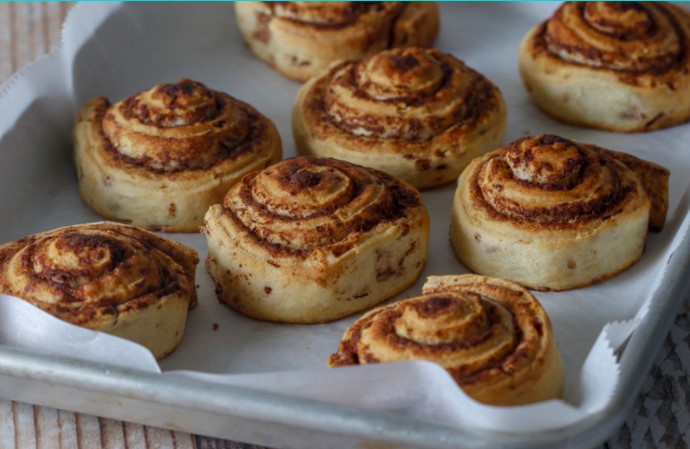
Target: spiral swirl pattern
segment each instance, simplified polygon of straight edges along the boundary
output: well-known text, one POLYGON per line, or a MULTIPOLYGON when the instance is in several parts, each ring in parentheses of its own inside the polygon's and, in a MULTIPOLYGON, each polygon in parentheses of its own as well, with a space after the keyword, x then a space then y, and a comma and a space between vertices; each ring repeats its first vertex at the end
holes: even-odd
POLYGON ((667 6, 661 4, 634 2, 585 2, 564 4, 545 25, 544 40, 547 49, 564 60, 597 67, 601 67, 636 74, 646 72, 663 73, 689 58, 687 45, 689 37, 677 18, 667 6))
POLYGON ((404 360, 428 360, 443 366, 469 395, 482 402, 503 405, 533 402, 559 396, 563 385, 561 360, 555 348, 549 319, 539 303, 527 290, 516 284, 476 275, 431 277, 420 296, 403 300, 376 309, 366 314, 347 329, 338 350, 329 359, 329 366, 394 362, 404 360))
MULTIPOLYGON (((119 335, 118 328, 137 314, 169 303, 174 300, 181 302, 186 317, 186 310, 196 304, 195 273, 198 256, 194 250, 134 227, 104 222, 66 227, 34 235, 0 246, 0 292, 21 297, 34 305, 63 320, 78 325, 119 335)), ((153 330, 156 322, 142 323, 153 330)))
POLYGON ((482 200, 495 216, 517 221, 538 223, 545 226, 563 227, 594 219, 603 219, 619 210, 621 204, 637 191, 636 178, 624 165, 594 148, 552 135, 543 135, 515 141, 499 153, 495 153, 480 164, 475 172, 475 183, 471 186, 473 195, 482 200))
POLYGON ((451 56, 434 49, 402 49, 380 53, 359 63, 342 65, 339 70, 334 70, 323 94, 325 114, 337 126, 356 135, 386 139, 426 140, 445 131, 456 123, 477 120, 487 113, 496 102, 492 85, 482 76, 451 56))
POLYGON ((353 235, 370 231, 377 226, 403 218, 412 210, 417 211, 424 206, 419 194, 381 173, 359 167, 333 159, 303 157, 283 161, 256 174, 250 175, 225 197, 224 207, 250 234, 273 248, 289 252, 307 252, 314 249, 354 242, 353 235))
POLYGON ((386 171, 419 187, 429 187, 454 180, 470 159, 498 146, 505 130, 506 113, 503 99, 497 88, 483 76, 452 56, 434 49, 409 48, 384 51, 358 62, 345 62, 333 68, 324 76, 305 85, 298 96, 293 115, 293 126, 298 149, 303 152, 324 156, 333 156, 386 171))
POLYGON ((96 98, 85 106, 75 128, 75 156, 82 195, 87 203, 103 216, 127 222, 150 229, 163 229, 169 231, 197 231, 202 222, 203 215, 210 205, 221 201, 228 188, 250 171, 260 169, 280 158, 282 154, 281 141, 275 126, 251 106, 224 93, 212 90, 201 83, 186 78, 176 83, 159 85, 111 105, 105 98, 96 98))
POLYGON ((638 260, 645 246, 648 228, 658 230, 663 224, 668 202, 668 169, 626 154, 550 135, 522 138, 472 162, 460 178, 454 200, 451 227, 451 240, 459 259, 474 272, 516 281, 535 289, 560 290, 587 285, 613 276, 638 260))
POLYGON ((115 152, 118 157, 134 165, 142 166, 154 172, 171 172, 190 170, 206 169, 228 158, 235 158, 252 149, 253 145, 247 143, 266 133, 266 125, 252 108, 226 94, 211 90, 202 84, 188 79, 184 79, 174 84, 161 84, 117 103, 106 111, 103 118, 103 131, 110 144, 109 149, 115 152))
POLYGON ((630 132, 648 131, 672 126, 690 120, 690 14, 684 9, 669 3, 649 2, 570 2, 564 4, 548 19, 528 32, 519 49, 520 72, 527 89, 539 107, 552 117, 571 124, 613 131, 630 132))
POLYGON ((428 217, 421 196, 414 188, 381 172, 333 159, 310 157, 299 157, 282 161, 259 172, 250 174, 229 191, 222 205, 213 206, 206 215, 206 233, 209 243, 208 268, 219 287, 221 300, 250 315, 269 320, 311 322, 328 321, 364 308, 388 297, 414 281, 423 268, 428 244, 428 217))

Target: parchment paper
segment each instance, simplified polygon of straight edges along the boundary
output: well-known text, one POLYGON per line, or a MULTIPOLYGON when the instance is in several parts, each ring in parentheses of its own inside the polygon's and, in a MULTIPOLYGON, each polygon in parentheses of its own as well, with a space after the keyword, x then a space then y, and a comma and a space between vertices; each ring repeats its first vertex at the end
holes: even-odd
MULTIPOLYGON (((218 303, 202 261, 197 270, 199 307, 190 312, 184 340, 175 352, 157 364, 138 346, 117 338, 101 335, 60 322, 19 300, 0 296, 0 343, 162 372, 164 376, 194 376, 200 380, 247 386, 251 388, 406 414, 420 419, 498 431, 529 432, 567 426, 603 409, 618 385, 616 354, 639 322, 646 319, 647 302, 664 279, 665 269, 676 246, 687 237, 690 175, 689 124, 646 134, 620 134, 577 128, 555 122, 541 113, 530 100, 517 72, 517 46, 527 30, 548 16, 558 4, 442 3, 442 31, 436 46, 466 62, 498 85, 508 102, 509 122, 504 144, 527 135, 550 133, 635 154, 670 168, 670 207, 664 231, 650 235, 644 257, 630 269, 608 281, 586 288, 560 293, 535 293, 550 315, 566 368, 566 394, 564 400, 513 408, 487 407, 468 398, 442 369, 428 362, 415 362, 331 370, 324 368, 328 355, 334 352, 346 326, 359 315, 325 325, 279 325, 249 319, 218 303)), ((280 76, 246 50, 236 27, 232 4, 159 3, 155 4, 79 4, 67 20, 61 51, 43 64, 40 72, 29 67, 0 88, 0 188, 12 194, 0 196, 0 243, 58 226, 102 220, 80 200, 71 155, 70 131, 76 112, 86 100, 103 94, 113 102, 162 82, 173 82, 183 77, 193 78, 252 104, 276 123, 283 139, 285 158, 295 154, 290 125, 290 112, 299 84, 280 76)), ((431 217, 431 244, 427 267, 416 285, 396 298, 417 295, 427 275, 467 273, 453 254, 448 238, 449 214, 455 184, 422 193, 431 217)), ((206 255, 205 239, 199 234, 163 234, 197 249, 203 261, 206 255)))

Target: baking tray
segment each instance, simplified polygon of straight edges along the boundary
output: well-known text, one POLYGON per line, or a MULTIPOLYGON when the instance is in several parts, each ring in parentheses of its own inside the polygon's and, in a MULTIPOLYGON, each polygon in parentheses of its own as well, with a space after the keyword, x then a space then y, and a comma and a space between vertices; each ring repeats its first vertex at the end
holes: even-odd
MULTIPOLYGON (((624 316, 631 319, 645 311, 631 336, 618 349, 620 376, 614 393, 604 408, 570 424, 535 432, 485 430, 461 423, 438 424, 412 416, 310 399, 288 394, 220 383, 203 377, 192 378, 171 370, 196 368, 172 358, 163 362, 164 374, 57 355, 47 347, 37 350, 0 345, 0 397, 195 433, 278 447, 422 447, 457 448, 592 447, 610 436, 625 419, 683 299, 687 297, 689 263, 687 178, 675 174, 688 172, 690 158, 675 154, 679 142, 690 137, 688 125, 643 136, 613 134, 573 128, 548 120, 530 103, 518 78, 515 53, 519 40, 528 28, 549 15, 557 4, 442 4, 442 33, 436 46, 462 59, 498 84, 510 104, 507 142, 527 134, 549 132, 601 144, 614 140, 618 149, 632 147, 640 154, 672 168, 671 218, 662 237, 652 235, 644 261, 607 286, 626 285, 653 260, 661 267, 650 296, 624 316)), ((276 98, 293 96, 299 86, 270 70, 244 49, 235 26, 232 4, 115 4, 78 4, 67 18, 61 49, 24 68, 0 88, 0 185, 4 194, 0 199, 0 242, 12 240, 27 234, 75 223, 99 219, 79 201, 71 158, 71 128, 79 107, 89 98, 100 94, 116 100, 160 82, 171 82, 182 77, 196 78, 251 102, 277 123, 288 156, 294 154, 288 120, 291 103, 276 98)), ((463 270, 454 258, 437 254, 433 246, 426 274, 463 270)), ((433 217, 442 214, 454 185, 424 193, 433 217)), ((206 338, 192 326, 182 344, 206 338)), ((314 355, 303 351, 292 357, 313 367, 314 355)), ((208 288, 200 293, 201 307, 211 308, 208 288)), ((328 335, 338 334, 349 321, 334 324, 328 335)), ((172 236, 186 242, 195 237, 172 236)), ((207 371, 222 372, 220 367, 211 366, 207 371)), ((548 303, 553 300, 547 295, 538 297, 548 303)), ((448 231, 443 221, 436 230, 448 231)), ((419 292, 417 285, 409 293, 419 292)))

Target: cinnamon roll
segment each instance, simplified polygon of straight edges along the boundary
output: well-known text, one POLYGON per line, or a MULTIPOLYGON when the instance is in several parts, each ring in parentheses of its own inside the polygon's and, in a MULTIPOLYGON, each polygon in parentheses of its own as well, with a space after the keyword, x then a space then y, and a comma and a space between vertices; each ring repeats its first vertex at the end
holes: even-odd
POLYGON ((525 37, 519 49, 519 67, 525 85, 537 105, 549 115, 567 123, 606 130, 626 132, 648 131, 672 126, 690 119, 690 12, 669 3, 623 2, 573 2, 563 4, 549 19, 532 29, 525 37))
POLYGON ((210 205, 221 201, 226 191, 246 173, 263 168, 282 157, 281 141, 275 125, 251 106, 224 93, 212 90, 198 82, 184 78, 175 84, 162 84, 111 105, 105 97, 93 98, 83 108, 74 129, 75 158, 81 195, 86 203, 102 216, 152 230, 175 232, 197 232, 202 223, 204 214, 210 205))
POLYGON ((494 405, 519 405, 557 398, 562 395, 564 383, 563 365, 549 318, 535 297, 518 284, 494 278, 470 274, 455 276, 430 276, 423 288, 422 295, 390 303, 370 311, 348 327, 336 352, 330 356, 328 363, 331 367, 412 360, 425 360, 434 362, 444 367, 466 393, 479 402, 494 405))
POLYGON ((368 308, 393 296, 415 282, 424 267, 428 251, 429 219, 421 196, 416 189, 381 172, 334 159, 307 157, 299 157, 282 161, 262 171, 247 175, 229 191, 223 203, 210 207, 205 219, 205 232, 208 243, 207 269, 215 282, 218 299, 240 312, 261 320, 297 323, 317 323, 331 321, 368 308))
POLYGON ((421 189, 433 187, 454 181, 470 160, 500 146, 506 129, 507 113, 505 102, 498 88, 483 76, 452 56, 435 49, 410 48, 384 51, 359 62, 343 62, 334 66, 323 76, 311 80, 300 89, 293 110, 293 132, 298 152, 337 158, 384 171, 421 189))
POLYGON ((156 358, 161 358, 173 351, 182 338, 188 310, 196 305, 195 272, 199 257, 193 249, 136 227, 106 222, 70 226, 36 234, 0 246, 0 293, 17 296, 64 321, 87 328, 108 333, 137 342, 148 348, 156 358))
POLYGON ((668 203, 668 170, 660 166, 626 154, 549 135, 524 138, 473 161, 461 175, 453 202, 450 236, 452 244, 460 261, 472 271, 517 282, 537 290, 562 290, 584 286, 609 278, 633 265, 643 254, 649 228, 659 231, 664 222, 668 203))
POLYGON ((327 68, 334 61, 344 59, 360 59, 383 49, 416 46, 431 46, 439 33, 439 11, 435 2, 239 2, 234 5, 239 28, 249 49, 259 58, 287 77, 303 82, 327 68))

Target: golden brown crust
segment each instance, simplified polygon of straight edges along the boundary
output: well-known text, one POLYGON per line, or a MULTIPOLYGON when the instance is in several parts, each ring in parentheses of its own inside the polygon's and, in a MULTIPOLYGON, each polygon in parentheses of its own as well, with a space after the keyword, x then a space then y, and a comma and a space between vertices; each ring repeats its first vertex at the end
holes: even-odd
POLYGON ((383 173, 335 159, 300 157, 282 161, 260 172, 249 174, 228 192, 223 205, 212 206, 207 215, 205 232, 209 243, 208 268, 218 287, 219 299, 246 314, 265 320, 296 322, 320 322, 329 321, 364 309, 389 297, 413 283, 423 268, 428 244, 428 217, 420 194, 413 188, 383 173))
POLYGON ((668 184, 669 170, 632 156, 550 135, 542 135, 520 139, 473 162, 461 176, 454 201, 451 225, 451 239, 459 260, 474 272, 501 277, 541 290, 561 290, 583 286, 606 279, 629 267, 639 259, 645 246, 648 228, 659 230, 664 223, 668 200, 668 184), (654 213, 650 213, 650 203, 656 204, 654 213))
POLYGON ((100 330, 134 340, 148 347, 159 358, 171 351, 181 339, 187 310, 196 305, 195 273, 198 257, 195 251, 176 242, 161 238, 152 233, 131 226, 103 222, 65 227, 29 236, 0 246, 0 292, 20 297, 47 312, 67 322, 95 330, 100 330), (139 329, 126 329, 133 320, 152 311, 154 315, 165 317, 167 322, 159 322, 158 318, 138 323, 139 329), (169 334, 165 334, 166 326, 174 326, 169 334))
POLYGON ((307 257, 313 250, 328 248, 334 255, 348 251, 357 240, 350 238, 353 232, 367 232, 383 223, 396 221, 418 212, 423 206, 421 196, 414 190, 388 177, 337 160, 302 157, 281 161, 280 166, 270 167, 262 172, 250 174, 227 195, 223 204, 225 211, 240 223, 242 227, 273 255, 289 254, 307 257))
POLYGON ((468 176, 473 177, 470 182, 471 194, 475 207, 482 207, 493 219, 513 222, 515 226, 527 228, 546 228, 550 229, 571 228, 593 220, 604 220, 622 210, 626 202, 636 199, 639 178, 608 151, 590 144, 584 144, 551 135, 521 138, 502 149, 496 150, 482 160, 468 176))
POLYGON ((520 63, 521 73, 528 89, 539 106, 554 117, 575 124, 617 131, 647 131, 671 126, 690 119, 690 70, 690 14, 681 8, 668 3, 646 2, 569 2, 564 4, 547 20, 528 33, 520 50, 520 63))
POLYGON ((260 58, 285 75, 299 81, 304 81, 324 70, 332 62, 342 59, 360 59, 383 49, 414 46, 431 46, 437 36, 439 29, 439 14, 437 5, 433 2, 241 2, 234 5, 239 27, 250 49, 260 58))
POLYGON ((669 200, 669 183, 670 171, 666 168, 657 164, 638 158, 627 153, 615 151, 611 151, 611 155, 622 162, 637 175, 643 188, 650 199, 651 204, 649 226, 650 230, 655 231, 661 231, 664 225, 667 213, 669 200))
POLYGON ((563 367, 552 332, 549 318, 534 296, 517 284, 477 275, 430 277, 421 295, 395 302, 371 311, 348 327, 337 351, 329 358, 329 366, 339 366, 412 360, 426 360, 436 362, 447 370, 468 395, 481 402, 497 405, 516 405, 556 398, 563 393, 563 367))
POLYGON ((686 33, 683 24, 678 22, 688 20, 676 6, 641 2, 573 2, 562 5, 545 24, 533 43, 535 51, 546 51, 568 62, 615 71, 622 82, 632 84, 664 82, 663 78, 656 81, 642 75, 669 76, 675 71, 685 68, 689 58, 686 33))
POLYGON ((301 153, 340 158, 385 171, 420 188, 427 188, 454 181, 470 160, 500 145, 505 130, 507 114, 504 100, 498 88, 483 76, 452 56, 435 49, 409 48, 384 51, 360 61, 343 62, 334 66, 325 74, 304 85, 298 95, 293 112, 293 127, 297 148, 301 153))
POLYGON ((87 203, 103 216, 148 228, 172 231, 197 231, 202 222, 203 214, 210 205, 221 200, 228 188, 247 172, 264 167, 281 157, 281 143, 275 126, 251 106, 221 92, 211 90, 199 82, 185 79, 173 84, 161 84, 111 105, 103 96, 93 99, 84 106, 75 128, 75 156, 82 195, 87 203))

